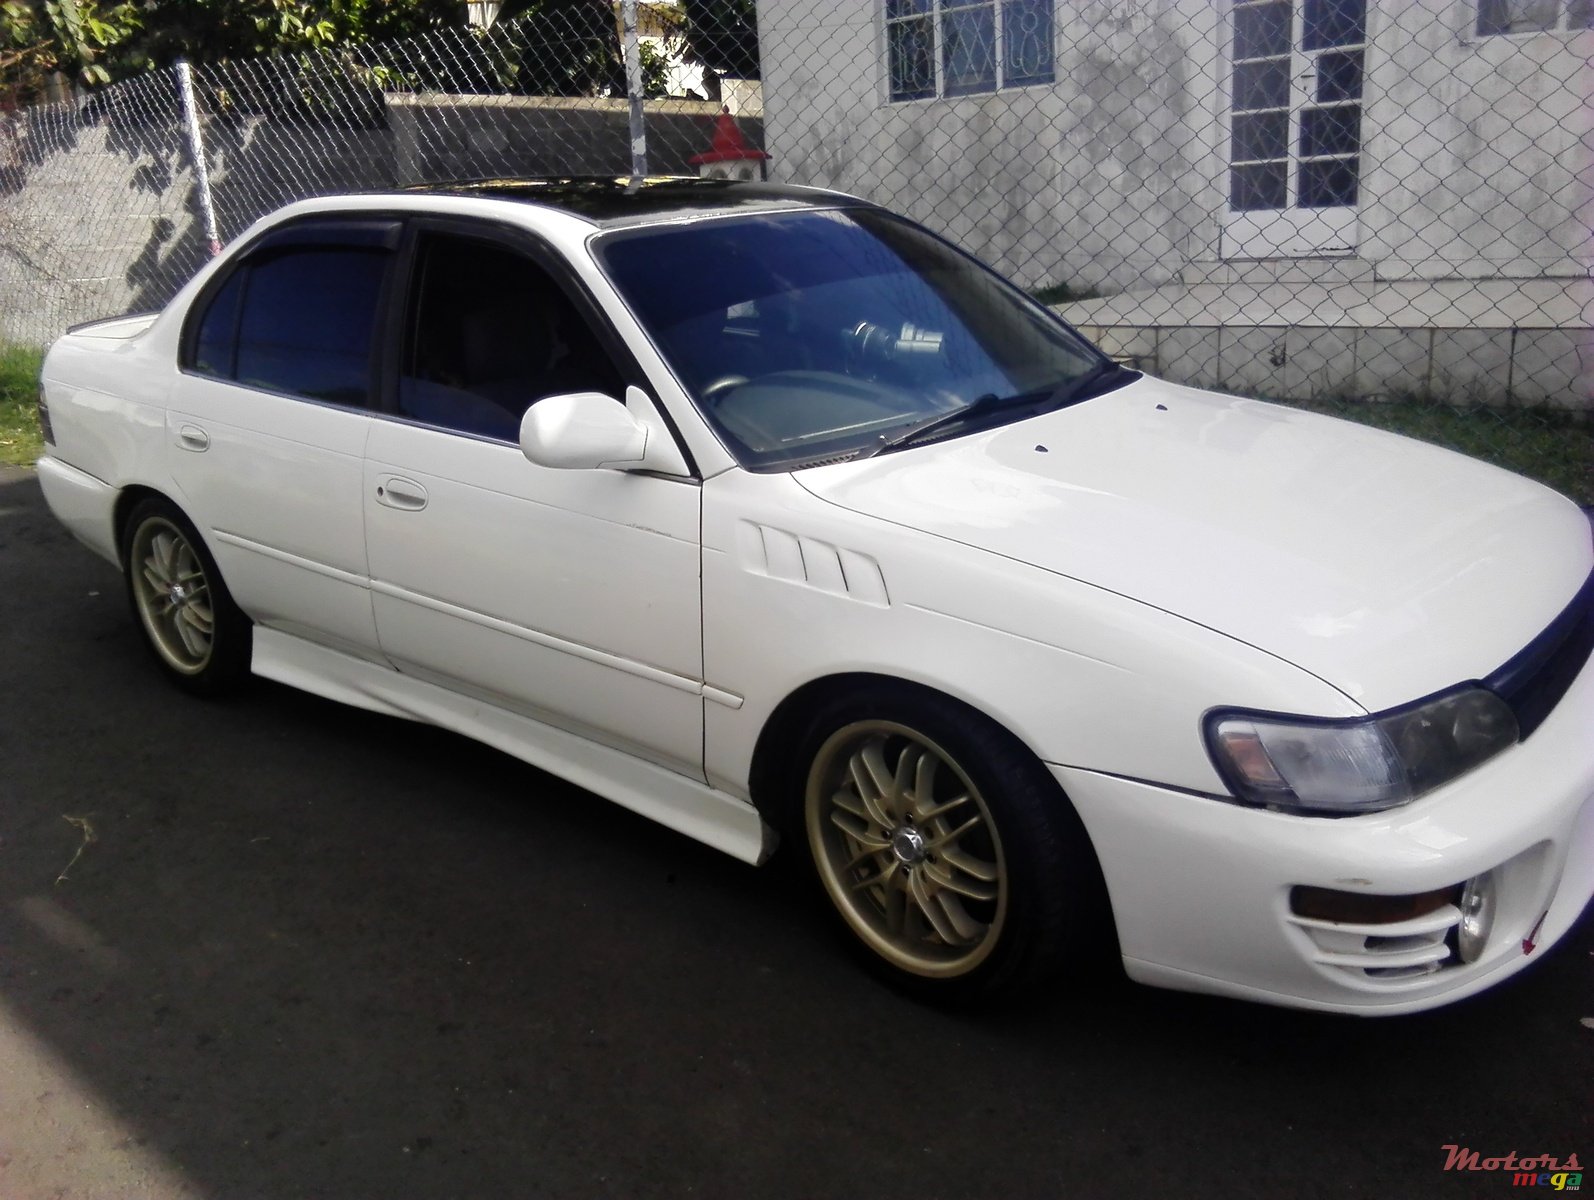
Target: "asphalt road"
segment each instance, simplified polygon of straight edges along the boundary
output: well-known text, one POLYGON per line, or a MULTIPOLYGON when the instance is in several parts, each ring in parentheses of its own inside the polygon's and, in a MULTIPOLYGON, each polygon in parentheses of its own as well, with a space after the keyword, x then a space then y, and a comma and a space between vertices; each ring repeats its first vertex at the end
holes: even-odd
POLYGON ((993 1014, 954 1017, 904 1000, 861 974, 781 872, 748 868, 519 763, 450 735, 353 711, 264 682, 225 704, 188 699, 160 679, 137 639, 114 571, 74 543, 49 519, 31 475, 0 472, 0 1164, 0 1198, 377 1198, 656 1196, 753 1197, 1435 1197, 1516 1195, 1509 1174, 1444 1172, 1445 1145, 1594 1161, 1589 1082, 1594 1075, 1594 916, 1535 968, 1495 992, 1433 1014, 1375 1021, 1294 1013, 1114 984, 993 1014))

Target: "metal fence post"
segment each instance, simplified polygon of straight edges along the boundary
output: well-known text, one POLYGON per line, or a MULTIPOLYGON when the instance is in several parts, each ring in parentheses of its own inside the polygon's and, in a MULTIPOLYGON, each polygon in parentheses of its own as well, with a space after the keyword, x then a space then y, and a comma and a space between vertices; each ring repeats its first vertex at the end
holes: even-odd
POLYGON ((219 254, 222 249, 214 211, 202 134, 193 92, 190 63, 180 58, 176 64, 181 110, 195 176, 198 202, 211 257, 219 254))
POLYGON ((629 104, 629 119, 631 150, 631 170, 634 178, 648 175, 646 139, 643 104, 644 89, 641 65, 637 20, 637 0, 622 0, 622 11, 625 66, 629 104))

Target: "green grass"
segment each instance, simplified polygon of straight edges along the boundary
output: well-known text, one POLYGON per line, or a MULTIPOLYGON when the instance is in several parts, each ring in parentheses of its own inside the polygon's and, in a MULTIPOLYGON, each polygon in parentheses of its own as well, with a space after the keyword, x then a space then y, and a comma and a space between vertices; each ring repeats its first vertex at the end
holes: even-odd
POLYGON ((1381 403, 1346 400, 1290 402, 1292 406, 1351 420, 1439 444, 1541 481, 1585 506, 1594 505, 1594 421, 1560 410, 1547 408, 1459 407, 1432 400, 1410 399, 1381 403))
POLYGON ((42 452, 43 442, 37 419, 38 380, 43 354, 41 350, 26 347, 0 346, 0 464, 31 466, 42 452))

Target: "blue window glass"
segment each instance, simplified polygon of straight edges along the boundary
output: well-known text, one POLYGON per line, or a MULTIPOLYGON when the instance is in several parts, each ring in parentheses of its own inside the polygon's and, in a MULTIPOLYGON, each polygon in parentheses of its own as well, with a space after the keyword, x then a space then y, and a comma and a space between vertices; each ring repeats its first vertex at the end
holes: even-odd
POLYGON ((1356 45, 1365 42, 1366 14, 1366 0, 1305 0, 1303 38, 1303 49, 1313 50, 1339 46, 1356 45))
POLYGON ((1308 109, 1301 114, 1299 150, 1302 157, 1355 154, 1359 149, 1360 105, 1342 105, 1333 107, 1308 109))
POLYGON ((935 92, 934 36, 932 18, 925 17, 888 23, 890 96, 892 100, 909 100, 933 97, 935 92))
POLYGON ((1288 1, 1238 6, 1234 9, 1233 56, 1236 61, 1287 55, 1291 50, 1291 6, 1288 1))
POLYGON ((210 300, 199 327, 194 345, 192 368, 200 373, 230 379, 234 373, 238 308, 246 271, 234 271, 226 283, 210 300))
POLYGON ((1248 111, 1264 109, 1281 109, 1287 107, 1289 100, 1288 59, 1247 63, 1236 66, 1233 73, 1234 89, 1233 107, 1237 111, 1248 111))
POLYGON ((1248 211, 1281 209, 1285 207, 1287 198, 1287 163, 1280 161, 1232 167, 1230 171, 1230 209, 1237 211, 1248 211))
POLYGON ((836 211, 782 213, 609 235, 599 243, 599 257, 607 273, 699 407, 745 465, 776 470, 862 449, 883 435, 984 395, 1048 394, 1100 360, 1060 322, 1012 286, 905 221, 867 208, 836 211))
POLYGON ((372 339, 380 293, 389 255, 380 249, 316 247, 290 249, 250 263, 238 338, 235 379, 243 385, 342 404, 364 405, 370 396, 372 339))
POLYGON ((1318 208, 1356 205, 1358 197, 1359 160, 1353 158, 1322 160, 1303 163, 1300 169, 1300 208, 1318 208))
POLYGON ((1044 85, 1055 81, 1055 0, 884 0, 888 95, 892 102, 987 93, 1003 88, 1044 85))
POLYGON ((1232 118, 1231 162, 1244 162, 1285 158, 1287 153, 1289 116, 1286 111, 1255 114, 1237 115, 1232 118))
POLYGON ((1317 64, 1316 100, 1322 103, 1361 99, 1363 87, 1363 56, 1361 51, 1325 53, 1319 56, 1317 64))
POLYGON ((995 21, 994 5, 987 4, 973 7, 944 9, 942 19, 944 89, 945 95, 952 96, 994 91, 996 86, 995 21))
POLYGON ((1014 87, 1054 82, 1052 0, 1005 0, 1003 7, 1003 87, 1014 87))

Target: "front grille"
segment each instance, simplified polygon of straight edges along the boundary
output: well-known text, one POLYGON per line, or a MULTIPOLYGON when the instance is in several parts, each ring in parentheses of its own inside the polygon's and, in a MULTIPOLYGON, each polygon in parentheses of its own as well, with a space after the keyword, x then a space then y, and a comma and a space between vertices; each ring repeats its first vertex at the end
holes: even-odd
POLYGON ((1508 662, 1480 682, 1509 704, 1516 716, 1520 733, 1524 740, 1539 727, 1562 698, 1594 652, 1594 571, 1572 601, 1540 635, 1508 662))
POLYGON ((1311 943, 1310 960, 1323 966, 1344 971, 1370 982, 1406 980, 1431 975, 1454 960, 1448 938, 1451 930, 1459 924, 1462 912, 1454 905, 1448 903, 1437 910, 1409 920, 1392 923, 1362 923, 1332 922, 1291 914, 1286 919, 1306 934, 1311 943))

